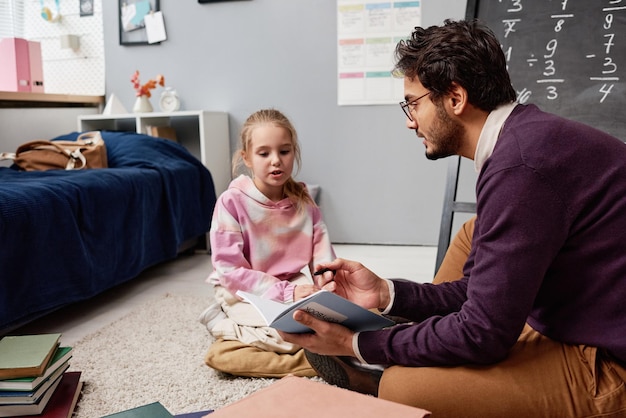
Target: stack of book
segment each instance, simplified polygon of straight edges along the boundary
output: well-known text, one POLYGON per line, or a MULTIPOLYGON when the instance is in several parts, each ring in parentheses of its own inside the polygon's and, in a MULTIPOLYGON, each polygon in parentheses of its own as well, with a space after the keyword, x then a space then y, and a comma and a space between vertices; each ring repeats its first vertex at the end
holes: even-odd
POLYGON ((81 372, 77 371, 68 372, 69 362, 72 355, 72 348, 60 346, 60 340, 61 334, 46 334, 11 336, 5 336, 0 341, 0 417, 71 417, 82 388, 82 384, 80 380, 81 372))
POLYGON ((175 142, 179 142, 178 141, 175 129, 169 126, 160 126, 146 125, 146 131, 147 135, 171 140, 175 142))

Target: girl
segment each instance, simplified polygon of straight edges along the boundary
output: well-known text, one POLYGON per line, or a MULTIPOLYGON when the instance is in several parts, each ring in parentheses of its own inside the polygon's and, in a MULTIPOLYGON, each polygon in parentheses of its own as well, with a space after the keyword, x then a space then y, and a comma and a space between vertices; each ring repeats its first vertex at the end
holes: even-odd
POLYGON ((233 180, 226 191, 219 197, 215 207, 210 233, 213 271, 206 281, 214 286, 216 302, 203 312, 200 319, 216 339, 205 359, 210 367, 233 374, 251 376, 315 375, 299 347, 284 341, 274 329, 267 327, 255 309, 234 295, 239 289, 288 304, 319 290, 304 272, 307 267, 311 275, 315 265, 333 260, 335 256, 321 213, 303 184, 295 181, 292 176, 295 164, 300 168, 301 158, 296 131, 288 119, 278 110, 267 109, 254 112, 245 122, 242 130, 240 149, 233 157, 233 175, 243 163, 252 176, 241 175, 233 180))

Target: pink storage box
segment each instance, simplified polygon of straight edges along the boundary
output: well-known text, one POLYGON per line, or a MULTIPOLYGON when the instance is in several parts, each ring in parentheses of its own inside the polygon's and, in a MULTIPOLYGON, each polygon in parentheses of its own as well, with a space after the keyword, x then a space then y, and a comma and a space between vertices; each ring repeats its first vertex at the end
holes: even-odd
POLYGON ((39 42, 28 41, 20 38, 4 38, 0 40, 0 91, 31 92, 44 92, 41 47, 39 42))
POLYGON ((30 80, 31 92, 44 93, 44 89, 43 70, 42 62, 41 43, 34 41, 28 41, 29 50, 30 80))

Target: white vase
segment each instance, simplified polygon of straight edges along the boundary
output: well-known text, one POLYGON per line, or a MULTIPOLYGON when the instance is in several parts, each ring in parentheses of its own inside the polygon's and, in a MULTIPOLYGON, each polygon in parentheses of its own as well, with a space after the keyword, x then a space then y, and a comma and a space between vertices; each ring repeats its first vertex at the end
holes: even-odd
POLYGON ((133 107, 133 112, 136 113, 143 113, 152 112, 153 108, 148 97, 145 95, 140 95, 142 96, 138 96, 133 107))

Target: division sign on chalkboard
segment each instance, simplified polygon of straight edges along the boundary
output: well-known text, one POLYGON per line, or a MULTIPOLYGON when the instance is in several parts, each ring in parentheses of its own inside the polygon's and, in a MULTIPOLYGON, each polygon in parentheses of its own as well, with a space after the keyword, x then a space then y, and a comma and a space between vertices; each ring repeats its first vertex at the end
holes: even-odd
POLYGON ((626 141, 626 0, 562 0, 558 1, 518 0, 467 0, 466 19, 477 18, 492 29, 500 41, 508 62, 509 73, 520 103, 534 103, 542 109, 598 128, 626 141))

